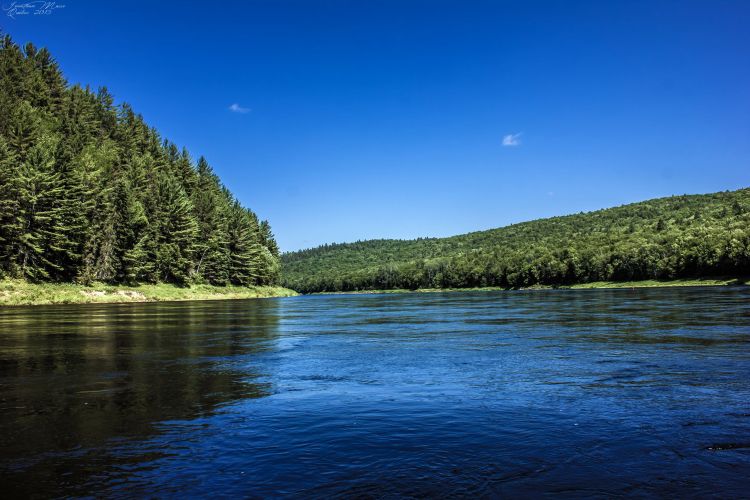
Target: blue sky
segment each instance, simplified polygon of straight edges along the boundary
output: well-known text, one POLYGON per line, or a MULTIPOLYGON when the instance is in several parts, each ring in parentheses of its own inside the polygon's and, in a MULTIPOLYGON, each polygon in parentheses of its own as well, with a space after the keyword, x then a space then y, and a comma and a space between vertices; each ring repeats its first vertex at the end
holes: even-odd
POLYGON ((735 189, 750 185, 750 1, 454 1, 276 0, 239 2, 89 2, 70 0, 49 15, 0 15, 0 27, 19 41, 49 47, 70 81, 107 86, 119 102, 128 102, 167 138, 206 158, 240 200, 270 222, 284 251, 327 243, 386 237, 445 236, 537 218, 595 209, 661 196, 735 189))

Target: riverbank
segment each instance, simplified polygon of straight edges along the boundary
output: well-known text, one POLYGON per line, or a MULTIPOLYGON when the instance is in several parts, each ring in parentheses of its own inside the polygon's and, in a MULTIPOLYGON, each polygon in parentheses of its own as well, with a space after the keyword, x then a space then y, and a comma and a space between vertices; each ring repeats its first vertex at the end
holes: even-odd
MULTIPOLYGON (((519 289, 524 290, 571 289, 618 289, 641 288, 682 287, 707 286, 747 286, 750 278, 721 278, 687 279, 663 280, 649 280, 614 282, 608 281, 594 282, 571 285, 559 286, 540 285, 519 289)), ((343 291, 337 292, 318 292, 313 295, 346 294, 381 294, 404 293, 432 293, 486 291, 505 291, 510 289, 498 287, 475 287, 473 288, 425 288, 412 290, 406 289, 374 290, 343 291)))
POLYGON ((98 284, 87 286, 72 284, 48 283, 36 284, 18 280, 1 280, 0 285, 0 306, 65 304, 106 303, 206 300, 246 299, 296 296, 298 292, 277 286, 262 286, 254 287, 198 285, 187 287, 180 287, 168 284, 125 286, 98 284))
POLYGON ((625 282, 599 282, 585 283, 573 285, 567 288, 576 289, 596 289, 619 288, 649 288, 672 287, 716 286, 743 286, 747 285, 750 279, 733 277, 734 278, 716 278, 694 279, 658 280, 648 280, 625 282))

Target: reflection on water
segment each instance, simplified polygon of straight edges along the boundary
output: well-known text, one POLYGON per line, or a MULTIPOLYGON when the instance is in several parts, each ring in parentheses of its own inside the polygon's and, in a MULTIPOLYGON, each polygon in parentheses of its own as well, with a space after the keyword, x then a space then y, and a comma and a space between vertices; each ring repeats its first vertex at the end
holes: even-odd
POLYGON ((269 349, 277 335, 278 309, 276 301, 257 301, 249 308, 247 303, 222 301, 189 303, 64 306, 7 309, 0 312, 0 412, 0 447, 5 466, 11 471, 26 472, 5 477, 18 491, 53 491, 56 481, 121 461, 102 455, 111 439, 143 439, 158 431, 158 424, 166 420, 189 419, 209 415, 224 403, 242 398, 260 397, 268 394, 268 383, 253 382, 257 376, 249 365, 237 370, 226 361, 238 362, 249 355, 269 349))
POLYGON ((746 494, 750 471, 750 291, 746 289, 690 289, 514 292, 305 297, 271 300, 40 307, 0 310, 0 481, 7 495, 199 496, 221 491, 234 496, 321 496, 533 495, 544 492, 570 496, 746 494))

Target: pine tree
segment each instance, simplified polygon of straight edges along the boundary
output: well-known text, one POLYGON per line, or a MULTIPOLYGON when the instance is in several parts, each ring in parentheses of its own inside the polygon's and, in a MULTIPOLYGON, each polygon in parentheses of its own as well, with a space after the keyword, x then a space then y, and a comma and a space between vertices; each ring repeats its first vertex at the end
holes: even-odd
POLYGON ((55 148, 55 137, 43 136, 36 144, 29 149, 26 161, 21 164, 17 182, 19 207, 18 212, 19 236, 11 253, 22 274, 32 280, 50 279, 50 273, 63 270, 59 264, 50 260, 52 253, 64 250, 59 245, 59 232, 62 213, 58 201, 63 192, 63 184, 59 173, 55 171, 55 161, 53 153, 55 148))
POLYGON ((82 179, 87 199, 85 206, 89 227, 84 239, 82 265, 78 272, 77 279, 85 283, 96 281, 112 281, 119 274, 113 250, 116 245, 117 238, 116 229, 119 222, 114 206, 114 194, 116 182, 116 165, 120 163, 119 150, 114 141, 106 140, 98 144, 91 144, 85 147, 77 160, 78 174, 82 179))
POLYGON ((24 88, 23 81, 23 77, 24 57, 18 46, 13 43, 9 35, 5 35, 0 44, 0 134, 7 136, 10 132, 11 119, 22 100, 24 88))
POLYGON ((197 165, 197 185, 192 197, 192 201, 198 227, 198 236, 195 248, 197 262, 195 272, 211 284, 226 284, 229 278, 229 260, 227 216, 226 206, 218 179, 205 159, 201 156, 197 165))
POLYGON ((62 106, 67 84, 60 71, 57 63, 46 48, 42 48, 34 54, 33 63, 36 69, 35 74, 37 74, 44 84, 39 86, 43 89, 37 99, 41 99, 35 105, 46 108, 54 113, 60 111, 62 106))
POLYGON ((95 99, 97 106, 93 107, 96 114, 99 127, 99 137, 104 138, 110 138, 114 133, 117 126, 117 114, 114 105, 114 99, 108 91, 106 87, 100 87, 97 92, 95 99))
POLYGON ((279 249, 269 223, 266 219, 260 222, 260 231, 261 241, 263 245, 267 248, 273 257, 278 258, 280 254, 279 249))
POLYGON ((7 136, 7 142, 21 162, 25 161, 28 152, 43 131, 42 121, 40 112, 34 108, 26 101, 22 101, 13 111, 8 118, 6 127, 8 131, 7 136))
POLYGON ((184 190, 176 179, 167 173, 162 173, 157 182, 157 192, 160 205, 152 224, 156 224, 155 228, 157 237, 156 258, 156 270, 159 281, 173 282, 184 285, 190 283, 194 242, 197 235, 197 224, 192 212, 192 205, 184 190))
POLYGON ((18 191, 17 159, 13 151, 8 145, 6 140, 0 135, 0 261, 1 265, 0 273, 11 275, 17 274, 17 270, 12 265, 12 252, 13 244, 18 238, 20 234, 21 222, 18 216, 19 202, 17 195, 18 191))
POLYGON ((229 229, 229 279, 233 284, 247 286, 255 284, 257 280, 261 256, 261 246, 255 238, 256 234, 252 225, 252 220, 247 210, 242 207, 238 202, 234 202, 230 208, 228 221, 229 229))
POLYGON ((176 175, 188 196, 192 195, 200 181, 198 175, 189 154, 185 148, 179 153, 175 144, 166 143, 165 148, 167 152, 169 161, 173 166, 176 175))

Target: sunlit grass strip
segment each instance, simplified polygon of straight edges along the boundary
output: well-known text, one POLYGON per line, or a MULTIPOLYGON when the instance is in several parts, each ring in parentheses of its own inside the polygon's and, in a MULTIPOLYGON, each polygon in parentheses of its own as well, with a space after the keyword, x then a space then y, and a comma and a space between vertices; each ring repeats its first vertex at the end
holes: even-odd
POLYGON ((575 289, 608 288, 641 288, 664 287, 704 286, 715 286, 742 285, 746 284, 747 279, 741 278, 707 278, 705 279, 686 279, 664 280, 652 280, 630 281, 622 282, 606 281, 587 283, 583 283, 570 286, 570 288, 575 289))
POLYGON ((296 296, 296 292, 282 287, 272 286, 262 286, 254 287, 195 285, 188 287, 179 287, 169 284, 141 285, 132 287, 101 284, 96 284, 89 286, 53 283, 36 284, 18 280, 1 280, 0 285, 0 306, 19 305, 106 303, 206 300, 261 298, 296 296))
MULTIPOLYGON (((603 281, 560 286, 538 285, 520 289, 525 290, 576 289, 604 289, 637 288, 679 287, 702 286, 729 286, 734 285, 741 286, 749 284, 750 278, 738 278, 677 279, 673 280, 647 280, 618 282, 614 281, 603 281)), ((334 292, 321 292, 315 293, 320 295, 337 294, 383 294, 406 293, 431 293, 454 292, 489 291, 503 291, 508 289, 497 287, 477 287, 473 288, 428 288, 412 290, 406 289, 365 290, 334 292)))

